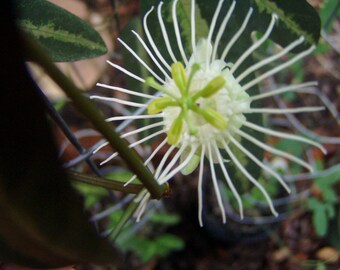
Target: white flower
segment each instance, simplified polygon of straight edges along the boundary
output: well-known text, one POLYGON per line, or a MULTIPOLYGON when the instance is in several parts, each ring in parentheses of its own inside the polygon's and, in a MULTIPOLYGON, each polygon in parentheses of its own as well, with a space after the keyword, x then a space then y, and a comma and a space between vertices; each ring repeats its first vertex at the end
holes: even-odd
MULTIPOLYGON (((159 128, 159 130, 129 146, 133 148, 164 133, 168 136, 152 153, 144 163, 147 167, 162 147, 168 144, 169 148, 155 170, 155 179, 162 185, 180 171, 184 174, 189 174, 199 166, 198 192, 199 204, 198 215, 202 227, 202 206, 203 202, 202 185, 204 162, 209 165, 213 185, 224 223, 226 217, 214 166, 220 166, 225 181, 237 200, 241 218, 244 218, 242 200, 233 182, 237 179, 231 179, 225 166, 225 162, 232 162, 241 173, 263 193, 273 214, 277 215, 270 197, 264 188, 252 175, 233 152, 231 146, 238 148, 244 155, 255 163, 268 174, 277 179, 289 193, 289 188, 278 173, 264 163, 240 143, 241 138, 247 140, 266 151, 278 156, 297 163, 306 168, 312 170, 309 164, 297 157, 268 145, 243 131, 243 126, 268 135, 290 139, 313 145, 325 152, 324 148, 318 143, 300 136, 272 130, 247 121, 247 114, 262 113, 279 114, 318 111, 324 108, 310 107, 284 109, 264 108, 252 108, 252 101, 295 90, 316 84, 312 82, 288 86, 265 93, 249 96, 248 90, 262 81, 296 62, 313 51, 314 46, 272 69, 245 83, 244 78, 280 58, 304 42, 304 37, 299 38, 276 54, 254 64, 235 77, 236 72, 244 60, 268 39, 279 17, 273 14, 269 25, 262 37, 251 46, 233 63, 228 62, 228 53, 244 32, 251 18, 254 9, 250 8, 241 25, 219 56, 217 50, 223 33, 228 30, 228 22, 236 6, 235 0, 226 14, 220 14, 223 1, 219 1, 210 26, 208 36, 196 42, 195 17, 195 1, 191 0, 191 38, 192 54, 188 58, 182 44, 176 10, 177 0, 172 4, 172 16, 176 42, 170 40, 162 16, 162 2, 158 5, 157 14, 165 44, 173 63, 167 63, 150 33, 147 20, 154 7, 144 16, 143 26, 150 48, 136 32, 132 31, 163 76, 157 75, 125 42, 119 39, 121 43, 150 73, 152 77, 144 79, 113 63, 108 63, 131 77, 159 91, 155 96, 145 94, 135 91, 102 84, 97 85, 148 99, 145 104, 131 102, 115 98, 92 96, 93 99, 109 100, 134 107, 140 107, 139 112, 130 116, 109 117, 106 121, 133 120, 152 118, 157 119, 156 123, 123 134, 122 139, 149 129, 159 128), (173 45, 178 47, 182 59, 176 59, 173 45), (225 16, 219 28, 215 29, 218 16, 225 16), (223 153, 227 153, 230 160, 223 159, 223 153), (148 114, 139 113, 146 109, 148 114), (215 33, 215 40, 211 39, 215 33)), ((140 214, 150 195, 146 192, 141 199, 140 214)), ((101 164, 108 162, 119 154, 115 153, 101 164)), ((98 150, 108 144, 103 144, 98 150)))

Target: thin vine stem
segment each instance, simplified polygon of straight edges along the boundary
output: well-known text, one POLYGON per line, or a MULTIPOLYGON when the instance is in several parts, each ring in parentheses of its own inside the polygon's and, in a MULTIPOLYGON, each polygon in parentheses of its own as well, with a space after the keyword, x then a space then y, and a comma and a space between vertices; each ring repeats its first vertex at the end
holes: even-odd
MULTIPOLYGON (((123 228, 130 219, 131 217, 138 207, 139 203, 134 200, 133 200, 129 203, 128 207, 125 210, 123 214, 120 218, 118 222, 115 226, 110 233, 112 239, 115 241, 120 234, 123 228)), ((139 195, 143 193, 144 191, 145 190, 141 190, 139 194, 139 195)))
POLYGON ((124 193, 137 194, 143 189, 143 185, 135 184, 130 184, 126 186, 124 186, 124 182, 119 181, 115 180, 109 180, 104 178, 91 175, 88 175, 80 173, 70 170, 67 171, 67 172, 70 179, 75 181, 93 185, 105 188, 112 190, 124 192, 124 193))

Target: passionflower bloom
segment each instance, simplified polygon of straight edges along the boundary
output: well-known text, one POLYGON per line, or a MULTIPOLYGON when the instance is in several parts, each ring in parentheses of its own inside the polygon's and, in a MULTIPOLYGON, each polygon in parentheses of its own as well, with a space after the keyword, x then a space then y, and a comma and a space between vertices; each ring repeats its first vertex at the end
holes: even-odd
MULTIPOLYGON (((124 120, 155 119, 152 124, 125 133, 120 137, 125 138, 149 130, 151 134, 130 144, 131 149, 164 133, 166 138, 158 145, 144 162, 145 166, 149 166, 158 152, 167 145, 167 150, 154 171, 154 175, 159 184, 167 182, 177 173, 189 174, 198 168, 198 213, 200 225, 202 226, 202 211, 203 205, 202 182, 205 163, 209 169, 212 182, 223 221, 227 221, 218 181, 224 181, 235 196, 239 207, 240 217, 244 218, 242 199, 234 184, 237 179, 232 179, 226 167, 227 162, 232 162, 240 173, 262 192, 273 215, 278 215, 268 194, 265 189, 246 168, 232 150, 236 148, 268 174, 275 178, 289 192, 291 191, 280 175, 261 160, 241 143, 241 139, 247 140, 266 151, 296 163, 310 170, 311 166, 303 160, 289 153, 273 148, 243 130, 242 126, 267 135, 289 139, 316 146, 325 152, 324 148, 316 142, 297 135, 272 130, 247 120, 248 114, 277 114, 311 112, 321 110, 321 107, 305 107, 284 109, 274 108, 252 108, 253 101, 288 92, 292 92, 316 84, 313 82, 291 85, 251 96, 248 90, 269 77, 286 68, 312 52, 315 45, 250 80, 248 76, 255 72, 259 73, 261 68, 280 59, 305 41, 304 37, 299 38, 275 54, 248 67, 242 72, 236 72, 245 60, 268 39, 279 18, 274 13, 266 30, 262 37, 255 42, 234 62, 230 62, 228 54, 244 32, 252 17, 253 9, 249 9, 240 28, 235 31, 234 26, 227 24, 236 6, 236 1, 232 2, 227 12, 221 12, 223 0, 219 1, 212 19, 207 36, 196 41, 195 0, 191 0, 191 42, 192 52, 189 56, 185 51, 181 37, 176 8, 179 0, 175 0, 172 5, 172 17, 175 40, 170 40, 162 15, 162 1, 157 8, 158 21, 167 51, 172 61, 168 63, 163 56, 149 30, 148 17, 154 10, 154 6, 144 15, 143 26, 148 45, 137 32, 132 31, 158 70, 153 70, 124 40, 118 39, 121 44, 147 69, 151 76, 147 78, 142 78, 122 67, 109 61, 110 65, 136 80, 156 90, 156 95, 151 95, 110 85, 98 84, 99 86, 144 98, 146 103, 138 103, 120 99, 93 95, 91 98, 111 101, 138 108, 136 113, 132 115, 116 116, 106 119, 110 122, 124 120), (220 55, 217 50, 221 45, 221 37, 225 31, 233 31, 234 34, 227 44, 223 44, 224 49, 220 55), (217 179, 216 167, 220 167, 224 179, 217 179), (219 16, 224 16, 221 24, 217 27, 216 23, 219 16), (175 55, 174 50, 180 50, 180 60, 175 55)), ((150 196, 146 191, 140 199, 141 203, 139 210, 141 214, 150 196)), ((119 155, 115 153, 102 162, 103 164, 119 155)), ((104 143, 96 151, 108 144, 104 143)), ((132 177, 127 184, 136 178, 132 177)))

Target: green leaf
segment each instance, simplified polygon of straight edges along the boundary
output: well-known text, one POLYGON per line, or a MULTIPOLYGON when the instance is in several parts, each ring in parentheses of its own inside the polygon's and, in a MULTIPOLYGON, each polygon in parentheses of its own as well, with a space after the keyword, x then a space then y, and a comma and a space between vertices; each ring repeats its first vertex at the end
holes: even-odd
POLYGON ((84 204, 86 209, 90 208, 91 207, 98 202, 104 197, 107 196, 108 190, 104 188, 86 184, 84 183, 79 183, 77 182, 73 184, 74 188, 84 195, 84 204))
POLYGON ((281 139, 275 146, 277 149, 288 152, 294 155, 294 156, 301 157, 303 153, 305 146, 300 142, 292 140, 285 139, 281 139))
POLYGON ((316 270, 327 270, 326 264, 324 262, 320 261, 318 261, 316 266, 316 270))
POLYGON ((53 103, 53 107, 54 107, 56 111, 60 112, 65 105, 66 105, 67 101, 66 99, 61 99, 53 103))
MULTIPOLYGON (((125 182, 124 183, 130 180, 134 175, 133 173, 127 170, 121 169, 117 169, 105 175, 105 178, 121 182, 125 182)), ((136 178, 136 179, 131 182, 131 183, 136 184, 140 184, 140 180, 136 178)))
MULTIPOLYGON (((192 51, 191 46, 191 25, 190 20, 191 4, 191 0, 183 0, 178 3, 177 8, 177 12, 178 22, 182 30, 182 31, 181 35, 184 42, 186 52, 188 53, 192 51)), ((196 5, 195 10, 195 16, 196 26, 195 26, 197 38, 198 39, 202 37, 207 37, 209 30, 209 26, 208 26, 206 21, 202 18, 200 9, 198 5, 196 5)), ((169 20, 171 19, 168 16, 169 20)))
POLYGON ((313 197, 312 197, 308 199, 307 204, 308 208, 311 210, 317 210, 321 208, 323 211, 322 204, 319 200, 318 200, 313 197))
POLYGON ((333 188, 328 186, 329 187, 325 186, 327 187, 321 188, 321 190, 323 195, 323 199, 325 202, 332 203, 336 203, 337 201, 337 196, 336 192, 333 188))
POLYGON ((335 207, 331 204, 326 204, 325 207, 325 209, 327 212, 328 219, 330 219, 334 218, 335 214, 335 207))
POLYGON ((181 250, 184 246, 184 241, 180 238, 174 235, 170 234, 163 234, 156 239, 156 242, 160 245, 167 248, 169 250, 181 250))
POLYGON ((159 212, 161 213, 156 213, 154 214, 150 217, 150 221, 156 223, 167 225, 175 225, 179 223, 180 219, 181 218, 177 215, 168 213, 163 213, 159 212))
POLYGON ((17 22, 22 29, 32 35, 48 52, 54 61, 61 62, 75 61, 99 56, 105 54, 107 51, 106 45, 98 33, 93 28, 78 17, 63 9, 45 0, 16 0, 19 16, 17 22))
POLYGON ((327 174, 323 176, 316 179, 316 183, 322 188, 322 186, 331 186, 340 181, 340 166, 336 165, 332 166, 334 167, 329 168, 331 171, 327 174))
POLYGON ((326 238, 327 242, 332 246, 338 250, 340 250, 340 208, 340 204, 339 203, 336 207, 335 211, 336 211, 334 218, 329 222, 329 227, 326 238))
MULTIPOLYGON (((191 35, 190 28, 190 20, 191 4, 191 0, 184 0, 178 4, 178 10, 179 22, 182 28, 186 27, 185 28, 185 32, 190 44, 190 33, 191 35)), ((195 10, 195 17, 196 27, 195 25, 196 31, 197 39, 208 36, 209 28, 207 21, 202 18, 201 11, 198 5, 196 5, 195 10)))
POLYGON ((330 0, 326 0, 324 1, 323 1, 321 10, 320 11, 320 15, 323 27, 326 27, 326 31, 330 31, 333 25, 333 23, 335 19, 340 17, 340 12, 339 3, 338 1, 330 0))
POLYGON ((141 252, 139 254, 143 262, 147 262, 151 260, 158 252, 158 248, 156 244, 151 242, 144 246, 146 247, 143 249, 141 249, 141 252))
POLYGON ((325 209, 319 209, 313 213, 313 222, 317 235, 321 236, 325 236, 328 226, 328 221, 326 213, 324 210, 325 209))

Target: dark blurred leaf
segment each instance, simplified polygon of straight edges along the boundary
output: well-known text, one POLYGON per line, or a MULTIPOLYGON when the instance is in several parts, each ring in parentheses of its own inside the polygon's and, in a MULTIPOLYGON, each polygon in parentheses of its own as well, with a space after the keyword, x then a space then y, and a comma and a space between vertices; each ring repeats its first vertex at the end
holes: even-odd
POLYGON ((69 181, 57 162, 57 155, 52 136, 47 123, 42 103, 35 85, 25 67, 20 47, 21 41, 18 37, 9 1, 5 1, 0 11, 2 22, 1 29, 3 34, 6 38, 0 43, 0 49, 3 54, 0 76, 2 87, 2 96, 0 100, 1 135, 0 142, 1 153, 0 158, 0 261, 8 261, 33 267, 55 267, 90 262, 99 264, 112 263, 117 260, 117 255, 109 243, 99 237, 83 211, 83 206, 78 195, 71 187, 69 181))
POLYGON ((160 236, 156 239, 156 240, 158 244, 159 245, 169 250, 179 250, 183 248, 184 246, 184 241, 180 238, 175 235, 171 234, 164 234, 160 236))
POLYGON ((327 205, 324 204, 318 200, 312 197, 308 199, 307 204, 308 204, 308 208, 312 211, 312 219, 314 227, 316 232, 318 236, 323 236, 326 234, 328 225, 328 219, 326 211, 327 205))
POLYGON ((273 13, 276 13, 279 17, 280 21, 271 38, 280 45, 287 45, 298 37, 304 36, 309 44, 316 44, 318 41, 320 36, 321 24, 320 17, 313 7, 305 0, 252 0, 250 1, 255 2, 261 14, 257 16, 254 25, 259 24, 260 26, 263 16, 269 16, 273 13))
POLYGON ((62 62, 75 61, 99 56, 105 54, 107 51, 106 45, 100 36, 93 28, 78 17, 63 9, 45 0, 15 0, 19 13, 18 24, 27 32, 31 34, 48 52, 54 61, 62 62))
POLYGON ((177 215, 168 213, 164 213, 160 212, 161 213, 155 213, 150 217, 150 221, 155 223, 162 224, 170 226, 171 225, 175 225, 179 223, 180 219, 181 218, 177 215))
POLYGON ((335 209, 335 214, 334 218, 330 221, 329 228, 326 238, 328 243, 332 245, 334 247, 339 250, 340 248, 340 204, 337 204, 336 208, 335 209))

